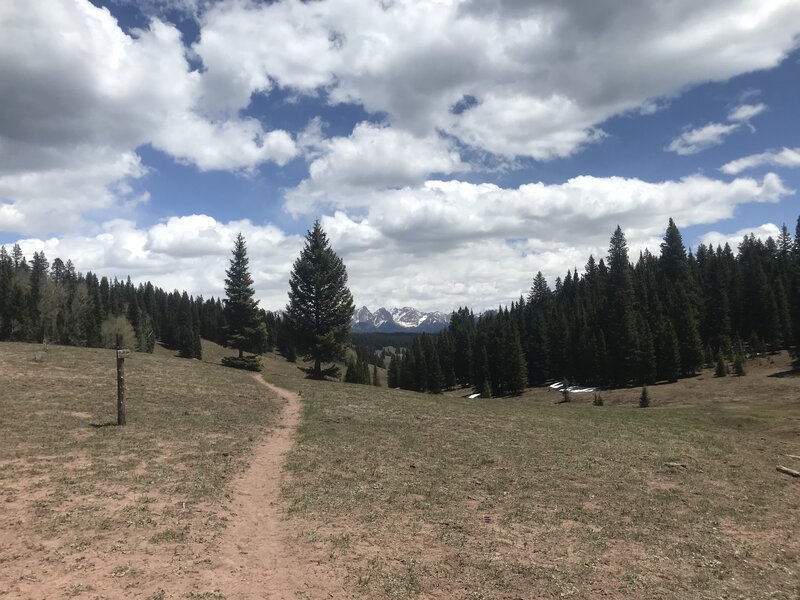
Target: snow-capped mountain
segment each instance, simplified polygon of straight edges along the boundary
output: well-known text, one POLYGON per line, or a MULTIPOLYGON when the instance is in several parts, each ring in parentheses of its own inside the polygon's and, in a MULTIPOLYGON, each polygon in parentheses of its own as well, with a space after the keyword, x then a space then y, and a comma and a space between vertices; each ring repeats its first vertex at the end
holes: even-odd
POLYGON ((423 312, 411 307, 393 308, 388 310, 382 306, 373 313, 365 305, 355 311, 351 324, 351 332, 378 332, 393 333, 397 332, 430 333, 438 332, 447 327, 450 318, 449 314, 438 312, 423 312))

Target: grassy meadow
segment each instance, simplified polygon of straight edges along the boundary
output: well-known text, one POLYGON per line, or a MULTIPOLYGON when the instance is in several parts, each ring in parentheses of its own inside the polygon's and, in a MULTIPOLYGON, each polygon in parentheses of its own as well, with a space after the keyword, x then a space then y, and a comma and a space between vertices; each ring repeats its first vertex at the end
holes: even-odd
MULTIPOLYGON (((650 388, 651 408, 637 409, 639 388, 604 392, 605 407, 591 406, 591 394, 574 394, 571 403, 558 404, 560 393, 537 388, 518 398, 466 399, 466 390, 435 396, 365 386, 305 380, 296 366, 267 354, 263 377, 304 397, 304 419, 288 459, 283 493, 287 535, 313 558, 345 574, 348 597, 506 599, 561 598, 799 598, 800 589, 800 481, 776 472, 777 463, 800 469, 800 461, 784 455, 800 455, 800 378, 783 355, 750 363, 747 377, 715 379, 710 374, 650 388)), ((225 598, 200 576, 214 561, 214 542, 236 516, 229 508, 232 478, 247 466, 250 451, 274 427, 280 406, 249 374, 217 365, 225 350, 205 343, 203 362, 179 359, 164 350, 127 359, 128 426, 115 428, 114 357, 112 351, 6 343, 0 351, 0 598, 225 598)))
POLYGON ((301 380, 285 362, 268 362, 265 378, 301 393, 307 403, 299 441, 286 466, 293 476, 283 491, 300 539, 325 549, 330 559, 348 567, 350 586, 363 598, 460 598, 485 599, 574 598, 745 598, 797 599, 800 595, 800 482, 775 471, 776 464, 800 465, 784 454, 800 455, 800 379, 783 356, 751 364, 748 377, 716 380, 709 373, 671 385, 650 387, 652 408, 638 409, 639 388, 604 393, 605 407, 591 406, 591 394, 574 394, 570 404, 556 404, 561 394, 540 388, 514 399, 468 400, 463 392, 441 396, 301 380))

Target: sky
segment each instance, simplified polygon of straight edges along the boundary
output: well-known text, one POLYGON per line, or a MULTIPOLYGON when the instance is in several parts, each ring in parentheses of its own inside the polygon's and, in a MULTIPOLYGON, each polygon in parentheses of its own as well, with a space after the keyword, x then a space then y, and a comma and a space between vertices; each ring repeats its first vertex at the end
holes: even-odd
POLYGON ((12 0, 0 3, 0 244, 74 261, 76 269, 220 297, 235 235, 244 233, 257 294, 264 309, 282 309, 287 301, 288 276, 309 228, 318 218, 345 264, 356 304, 449 311, 464 305, 480 310, 506 304, 527 292, 538 270, 551 280, 606 254, 610 235, 618 224, 625 231, 633 259, 646 247, 656 252, 670 216, 675 219, 687 245, 737 243, 743 235, 775 236, 784 222, 793 234, 800 210, 800 3, 795 0, 419 0, 336 0, 259 2, 244 0, 12 0))

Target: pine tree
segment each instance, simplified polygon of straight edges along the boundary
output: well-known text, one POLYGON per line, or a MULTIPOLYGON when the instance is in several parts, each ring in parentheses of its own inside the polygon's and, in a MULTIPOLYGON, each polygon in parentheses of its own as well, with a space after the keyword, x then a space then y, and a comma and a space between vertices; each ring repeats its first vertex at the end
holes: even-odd
POLYGON ((311 378, 337 377, 339 370, 336 364, 323 368, 322 364, 340 360, 349 341, 350 322, 354 309, 352 296, 347 286, 347 275, 345 265, 330 247, 327 237, 318 220, 306 236, 306 243, 299 257, 295 262, 290 277, 289 302, 286 315, 291 324, 298 348, 306 360, 313 361, 313 366, 305 370, 311 378))
POLYGON ((742 376, 746 375, 745 362, 745 357, 743 352, 737 352, 734 358, 733 365, 733 370, 734 374, 738 376, 742 376))
POLYGON ((179 355, 183 358, 193 358, 195 355, 195 335, 192 320, 190 299, 187 293, 184 291, 180 299, 178 318, 178 345, 179 355))
POLYGON ((427 369, 426 389, 431 393, 436 394, 441 393, 444 382, 444 377, 435 343, 431 337, 423 333, 422 338, 422 343, 427 369))
POLYGON ((475 391, 481 394, 482 397, 489 398, 492 396, 492 390, 491 379, 489 369, 489 360, 485 344, 480 343, 477 348, 475 363, 475 391))
POLYGON ((391 357, 387 374, 387 386, 391 389, 399 387, 399 362, 395 353, 391 357))
POLYGON ((266 344, 266 328, 258 309, 258 301, 254 299, 255 291, 248 267, 249 263, 245 241, 240 232, 235 241, 229 268, 226 272, 224 309, 226 324, 226 345, 238 350, 240 360, 245 352, 258 354, 264 351, 266 344))
POLYGON ((727 365, 722 355, 723 354, 718 354, 715 370, 715 377, 724 377, 728 375, 728 370, 727 365))
POLYGON ((646 408, 650 406, 650 399, 648 389, 645 384, 642 389, 639 400, 639 408, 646 408))
POLYGON ((634 303, 635 299, 626 239, 619 225, 611 238, 608 259, 609 268, 608 291, 608 332, 606 340, 610 362, 610 379, 613 384, 624 384, 636 376, 638 342, 636 328, 636 311, 634 303))
POLYGON ((379 377, 379 373, 376 365, 373 365, 372 380, 372 384, 377 387, 381 387, 381 382, 379 377))
POLYGON ((693 374, 703 363, 702 343, 699 330, 695 285, 680 232, 672 219, 670 219, 661 248, 660 265, 664 279, 664 285, 667 289, 668 310, 679 342, 681 363, 681 373, 686 374, 693 374))
POLYGON ((678 340, 674 328, 668 319, 663 319, 661 328, 658 358, 658 378, 673 382, 677 381, 680 371, 681 360, 678 340))
POLYGON ((507 392, 513 395, 520 395, 524 390, 527 383, 527 369, 519 333, 515 327, 512 327, 512 334, 509 345, 508 363, 510 371, 509 374, 510 377, 507 383, 507 392))

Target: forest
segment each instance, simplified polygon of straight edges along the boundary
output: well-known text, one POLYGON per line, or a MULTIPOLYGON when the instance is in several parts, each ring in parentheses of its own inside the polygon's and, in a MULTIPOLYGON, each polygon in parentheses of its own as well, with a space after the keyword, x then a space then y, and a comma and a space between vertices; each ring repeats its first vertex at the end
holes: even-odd
POLYGON ((598 261, 590 255, 582 273, 575 269, 556 279, 552 289, 540 271, 534 278, 529 293, 512 304, 476 317, 467 307, 453 313, 449 327, 437 337, 423 335, 416 339, 410 350, 391 360, 388 376, 389 386, 434 393, 457 386, 472 387, 484 396, 518 394, 526 387, 563 380, 584 385, 614 387, 669 381, 694 374, 700 367, 717 365, 718 374, 725 374, 730 363, 741 364, 745 356, 798 348, 800 329, 800 218, 794 239, 784 224, 777 240, 745 236, 735 254, 728 244, 723 247, 698 246, 695 253, 687 252, 677 225, 670 219, 658 256, 645 250, 632 265, 624 233, 618 226, 611 238, 607 257, 598 261))
MULTIPOLYGON (((598 260, 590 256, 582 272, 570 270, 551 287, 541 272, 535 275, 530 291, 509 305, 477 316, 466 307, 453 312, 449 327, 437 336, 424 334, 402 344, 408 348, 391 355, 387 376, 389 386, 436 393, 448 388, 471 387, 486 396, 516 394, 530 386, 562 380, 593 386, 621 386, 672 380, 695 373, 700 367, 732 362, 743 356, 797 348, 800 331, 800 218, 793 238, 784 224, 778 239, 746 236, 736 249, 699 245, 695 252, 687 251, 677 226, 670 219, 658 255, 645 250, 632 264, 624 234, 618 226, 611 238, 607 257, 598 260)), ((28 260, 16 243, 10 252, 0 246, 0 340, 50 342, 79 346, 113 346, 116 333, 123 333, 126 345, 149 353, 157 342, 189 358, 201 356, 200 337, 225 344, 225 315, 221 299, 192 296, 185 291, 167 291, 153 285, 79 273, 71 262, 55 258, 51 264, 41 251, 28 260)), ((268 331, 264 351, 278 350, 290 361, 297 360, 292 334, 281 314, 260 310, 268 331)), ((383 359, 360 349, 348 381, 374 383, 365 373, 383 359)))

